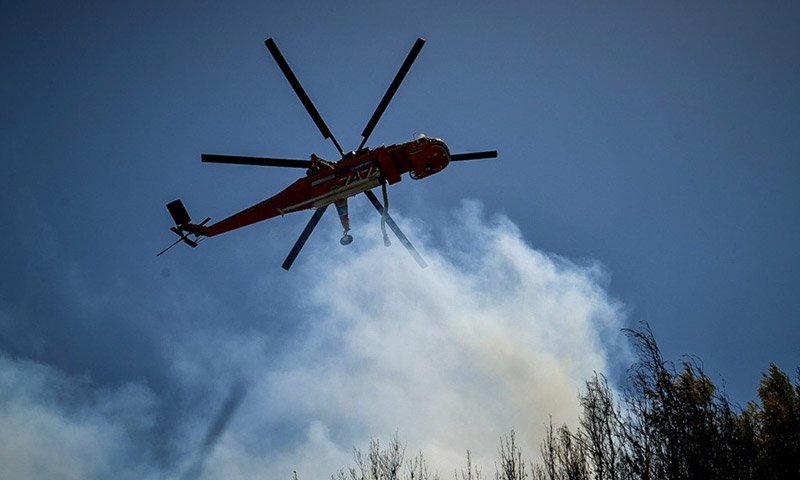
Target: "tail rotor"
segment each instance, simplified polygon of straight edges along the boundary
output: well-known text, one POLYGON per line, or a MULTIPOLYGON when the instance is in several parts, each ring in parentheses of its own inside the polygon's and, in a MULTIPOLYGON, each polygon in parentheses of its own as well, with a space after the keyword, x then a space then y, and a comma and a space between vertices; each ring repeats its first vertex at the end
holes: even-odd
MULTIPOLYGON (((176 225, 169 229, 180 238, 156 255, 160 256, 167 251, 179 243, 183 242, 193 248, 197 248, 201 235, 186 231, 185 227, 191 224, 191 217, 180 199, 167 203, 166 207, 176 225), (194 235, 194 239, 189 238, 189 235, 194 235)), ((210 216, 204 220, 198 226, 203 226, 210 221, 210 216)))

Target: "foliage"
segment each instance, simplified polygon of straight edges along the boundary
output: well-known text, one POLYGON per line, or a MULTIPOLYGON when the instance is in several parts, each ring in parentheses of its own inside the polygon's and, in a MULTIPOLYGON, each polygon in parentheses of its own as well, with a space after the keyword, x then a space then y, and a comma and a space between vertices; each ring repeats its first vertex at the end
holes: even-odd
POLYGON ((636 349, 638 360, 629 370, 627 379, 618 402, 604 375, 596 374, 588 381, 580 399, 583 411, 576 432, 571 432, 565 425, 554 431, 551 423, 542 446, 540 462, 533 466, 536 479, 658 480, 717 479, 800 479, 800 385, 792 385, 788 376, 774 365, 764 374, 758 392, 761 404, 750 403, 743 410, 733 406, 724 393, 720 393, 695 358, 684 360, 678 368, 663 358, 651 330, 646 326, 642 331, 626 330, 636 349))

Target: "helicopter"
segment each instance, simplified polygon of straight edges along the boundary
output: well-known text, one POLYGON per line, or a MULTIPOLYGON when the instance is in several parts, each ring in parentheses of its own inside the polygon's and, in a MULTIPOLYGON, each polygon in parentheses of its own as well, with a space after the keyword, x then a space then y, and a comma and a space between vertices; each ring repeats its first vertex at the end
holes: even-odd
POLYGON ((263 42, 324 138, 331 140, 340 156, 339 161, 328 161, 311 154, 309 159, 295 159, 209 154, 201 154, 201 162, 305 169, 305 175, 275 195, 209 226, 210 217, 197 224, 193 223, 187 210, 180 199, 169 202, 166 206, 175 224, 170 230, 180 238, 156 255, 160 256, 178 243, 184 243, 195 249, 202 240, 271 218, 313 208, 314 213, 282 264, 282 268, 288 271, 330 204, 335 205, 343 231, 340 243, 346 245, 352 243, 348 210, 348 199, 363 193, 381 215, 381 227, 385 246, 392 244, 385 228, 390 228, 422 269, 428 265, 390 216, 387 186, 399 182, 402 175, 408 173, 412 179, 418 180, 440 172, 451 162, 495 158, 499 155, 496 150, 451 154, 446 143, 441 139, 425 136, 421 136, 409 142, 370 148, 364 146, 425 43, 423 38, 417 39, 363 131, 360 145, 353 151, 345 152, 329 129, 272 38, 263 42), (379 200, 372 190, 381 187, 383 202, 379 200))

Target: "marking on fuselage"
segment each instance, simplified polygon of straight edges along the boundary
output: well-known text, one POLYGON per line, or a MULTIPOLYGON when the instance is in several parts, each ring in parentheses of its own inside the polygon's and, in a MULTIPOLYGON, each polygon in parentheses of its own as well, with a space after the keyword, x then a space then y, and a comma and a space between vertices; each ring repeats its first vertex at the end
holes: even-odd
POLYGON ((349 174, 345 179, 344 186, 349 186, 351 183, 356 182, 363 180, 367 180, 373 177, 377 177, 379 174, 378 169, 374 165, 370 164, 369 168, 365 169, 357 170, 349 174))

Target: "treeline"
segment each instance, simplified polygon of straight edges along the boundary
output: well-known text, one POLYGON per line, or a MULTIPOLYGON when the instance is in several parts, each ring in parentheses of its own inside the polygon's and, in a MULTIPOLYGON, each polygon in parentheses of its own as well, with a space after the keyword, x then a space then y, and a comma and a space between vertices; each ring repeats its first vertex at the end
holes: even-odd
MULTIPOLYGON (((800 385, 792 385, 790 378, 773 364, 763 376, 758 390, 759 404, 751 402, 743 408, 732 405, 727 396, 718 390, 696 360, 685 360, 678 367, 663 358, 650 329, 625 332, 632 338, 639 360, 630 370, 619 400, 615 398, 604 377, 596 375, 586 383, 586 391, 579 397, 583 410, 578 427, 573 431, 565 426, 554 428, 550 426, 541 448, 541 460, 530 467, 533 480, 597 479, 652 480, 661 479, 800 479, 800 385)), ((525 477, 498 476, 504 480, 521 480, 525 477)))
MULTIPOLYGON (((587 381, 585 390, 579 397, 582 411, 577 428, 549 425, 537 459, 529 462, 518 446, 513 432, 500 442, 494 475, 495 480, 590 480, 754 479, 777 480, 800 479, 800 384, 793 385, 788 375, 772 364, 763 376, 758 391, 760 403, 752 402, 743 407, 732 404, 724 392, 719 391, 696 360, 685 360, 677 366, 663 358, 651 331, 647 326, 643 331, 626 330, 634 345, 639 360, 629 369, 626 381, 617 398, 603 375, 597 374, 587 381)), ((439 476, 428 471, 422 454, 406 459, 401 443, 394 439, 383 449, 377 441, 372 442, 367 452, 355 451, 355 466, 339 471, 333 480, 434 480, 439 476)), ((482 472, 473 465, 467 452, 467 465, 456 474, 456 480, 483 480, 482 472)))

